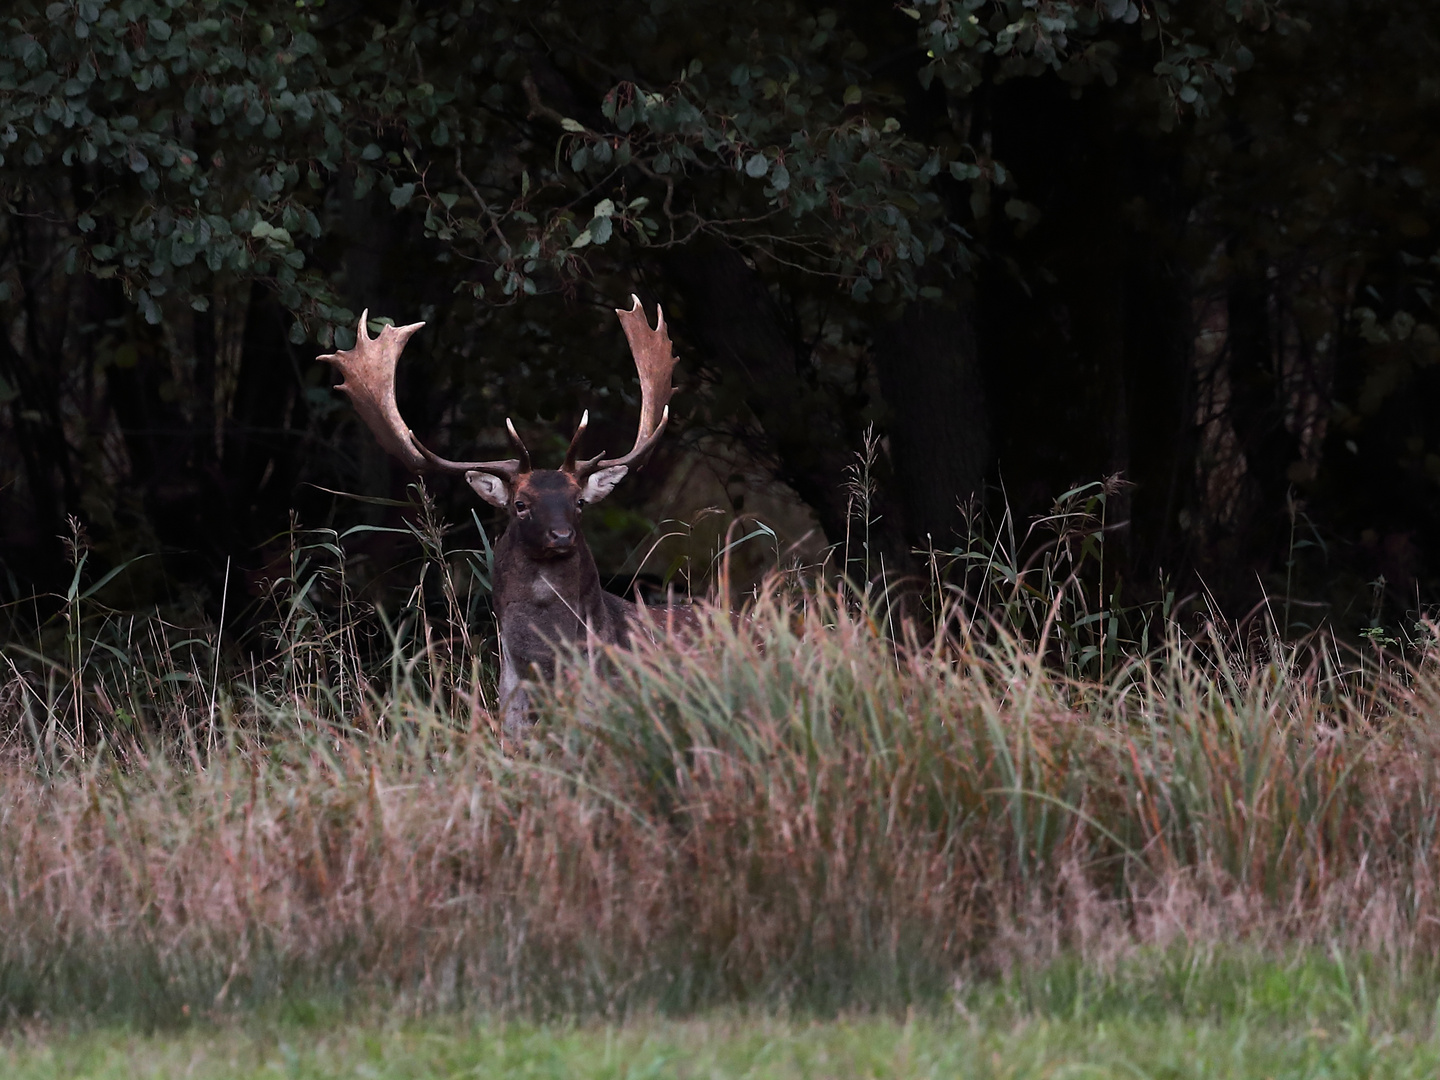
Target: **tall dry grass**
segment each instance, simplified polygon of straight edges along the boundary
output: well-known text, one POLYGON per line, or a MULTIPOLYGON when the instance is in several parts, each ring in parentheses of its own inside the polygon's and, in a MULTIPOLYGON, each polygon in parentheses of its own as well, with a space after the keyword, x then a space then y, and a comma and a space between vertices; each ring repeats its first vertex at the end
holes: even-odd
POLYGON ((12 693, 0 788, 0 1011, 14 1015, 119 1014, 155 1021, 300 997, 548 1012, 686 1009, 721 1002, 779 1003, 822 1009, 940 999, 958 980, 1074 954, 1103 967, 1145 947, 1319 947, 1370 951, 1398 968, 1424 966, 1435 950, 1440 690, 1430 663, 1349 670, 1324 648, 1264 644, 1239 651, 1211 632, 1192 641, 1172 621, 1160 646, 1089 681, 1057 674, 1033 646, 957 611, 932 645, 888 635, 887 619, 832 591, 770 593, 741 621, 710 611, 699 636, 576 661, 546 695, 532 740, 500 743, 479 680, 438 678, 432 650, 398 651, 380 680, 346 675, 344 700, 316 680, 192 690, 197 722, 65 743, 63 715, 48 720, 33 689, 12 693))

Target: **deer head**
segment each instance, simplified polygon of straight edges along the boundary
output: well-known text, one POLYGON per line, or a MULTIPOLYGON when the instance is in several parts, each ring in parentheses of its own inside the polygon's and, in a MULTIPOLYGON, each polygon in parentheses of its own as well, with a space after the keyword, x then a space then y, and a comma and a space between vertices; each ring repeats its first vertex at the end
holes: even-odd
POLYGON ((588 423, 588 409, 581 419, 560 470, 532 469, 529 455, 512 422, 507 418, 506 429, 518 457, 498 461, 470 462, 452 461, 434 454, 415 437, 399 414, 394 391, 395 368, 405 343, 424 323, 401 327, 385 326, 374 339, 367 333, 368 310, 361 315, 354 348, 318 357, 339 367, 344 379, 337 388, 348 394, 354 406, 381 446, 415 472, 434 471, 461 473, 483 500, 505 510, 526 549, 536 556, 561 559, 575 551, 579 536, 579 519, 585 505, 599 502, 634 468, 638 468, 650 454, 668 422, 668 402, 673 392, 670 380, 676 360, 662 313, 657 307, 657 325, 652 330, 637 296, 631 309, 615 309, 627 337, 641 382, 641 414, 634 446, 623 457, 578 459, 578 448, 588 423))

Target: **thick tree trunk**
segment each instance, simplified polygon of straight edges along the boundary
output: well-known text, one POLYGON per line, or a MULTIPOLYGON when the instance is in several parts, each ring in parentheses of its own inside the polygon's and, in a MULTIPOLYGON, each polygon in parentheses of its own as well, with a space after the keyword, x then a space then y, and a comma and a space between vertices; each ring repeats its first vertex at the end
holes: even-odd
POLYGON ((1131 526, 1126 537, 1131 573, 1137 581, 1154 582, 1162 571, 1174 573, 1187 562, 1186 541, 1178 530, 1180 513, 1193 491, 1196 451, 1194 367, 1191 352, 1193 334, 1190 324, 1190 281, 1173 273, 1160 254, 1144 247, 1126 271, 1125 381, 1131 454, 1125 476, 1136 485, 1131 494, 1131 526))
POLYGON ((724 393, 738 393, 758 423, 779 478, 791 486, 815 512, 829 540, 839 543, 846 534, 849 501, 845 487, 846 472, 861 444, 860 402, 843 402, 809 376, 808 349, 789 325, 762 280, 735 250, 718 245, 688 248, 671 255, 665 265, 667 281, 677 290, 683 304, 676 320, 691 343, 702 352, 702 362, 724 393))
POLYGON ((882 392, 893 416, 889 429, 896 488, 903 504, 906 532, 913 544, 947 547, 963 527, 962 505, 982 488, 990 456, 989 427, 969 302, 954 308, 919 303, 910 305, 898 320, 876 326, 873 348, 882 392))
MULTIPOLYGON (((675 253, 666 261, 666 278, 684 300, 678 321, 719 385, 719 392, 740 394, 763 432, 778 475, 815 511, 830 541, 855 540, 862 514, 845 482, 862 446, 868 401, 860 391, 849 398, 812 376, 808 345, 789 324, 759 275, 734 250, 716 245, 675 253)), ((883 560, 887 573, 913 571, 912 548, 921 545, 949 546, 963 526, 962 504, 982 487, 991 452, 984 390, 979 370, 969 303, 952 308, 916 303, 896 321, 876 325, 873 349, 882 394, 892 413, 890 433, 890 475, 870 505, 872 568, 883 560)))

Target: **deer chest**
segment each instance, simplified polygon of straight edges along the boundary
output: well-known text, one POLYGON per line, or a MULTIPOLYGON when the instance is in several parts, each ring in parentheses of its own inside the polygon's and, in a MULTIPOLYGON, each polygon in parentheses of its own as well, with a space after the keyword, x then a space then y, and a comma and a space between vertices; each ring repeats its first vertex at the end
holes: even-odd
POLYGON ((566 603, 566 606, 574 606, 574 599, 566 600, 563 584, 555 581, 546 573, 539 573, 534 578, 526 591, 526 598, 530 604, 545 607, 559 603, 566 603))

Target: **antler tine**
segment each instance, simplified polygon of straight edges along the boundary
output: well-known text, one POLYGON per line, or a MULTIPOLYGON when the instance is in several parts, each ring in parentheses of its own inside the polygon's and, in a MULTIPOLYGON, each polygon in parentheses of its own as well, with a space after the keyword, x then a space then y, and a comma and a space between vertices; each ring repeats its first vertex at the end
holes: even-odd
POLYGON ((317 357, 337 366, 344 378, 337 388, 349 396, 356 411, 382 447, 416 473, 432 469, 449 472, 483 471, 513 479, 528 468, 528 459, 479 462, 456 462, 436 455, 419 442, 400 416, 396 402, 394 383, 397 362, 409 338, 425 324, 421 322, 401 327, 386 324, 377 337, 371 337, 367 331, 368 313, 367 309, 360 315, 354 348, 317 357))
POLYGON ((511 420, 507 416, 506 421, 507 433, 518 451, 520 472, 531 472, 531 464, 528 451, 511 420))
POLYGON ((574 441, 566 464, 579 475, 619 465, 637 466, 644 461, 658 440, 668 422, 668 403, 674 391, 670 380, 676 361, 661 307, 657 307, 657 325, 651 329, 639 297, 632 294, 632 309, 615 309, 629 343, 641 384, 641 414, 634 447, 620 458, 596 458, 573 464, 574 441))
POLYGON ((582 437, 588 426, 588 409, 585 409, 569 444, 562 467, 562 471, 572 472, 576 471, 578 449, 582 437))

